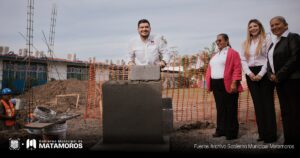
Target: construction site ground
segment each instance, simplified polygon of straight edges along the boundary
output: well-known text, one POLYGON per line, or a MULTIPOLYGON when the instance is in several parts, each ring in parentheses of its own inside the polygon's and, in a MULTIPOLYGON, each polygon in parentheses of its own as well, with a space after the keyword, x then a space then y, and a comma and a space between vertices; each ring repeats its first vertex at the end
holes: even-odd
MULTIPOLYGON (((67 121, 68 126, 66 139, 73 140, 82 140, 84 150, 88 150, 102 139, 102 122, 101 118, 93 118, 93 115, 85 116, 87 99, 86 95, 87 85, 87 81, 69 80, 64 81, 52 81, 44 85, 32 88, 33 92, 29 91, 22 95, 15 97, 20 98, 25 100, 31 97, 34 97, 34 106, 44 106, 54 110, 59 113, 64 112, 82 114, 78 117, 67 121), (69 97, 59 98, 56 105, 56 95, 62 95, 65 94, 79 94, 80 96, 78 106, 76 109, 76 97, 69 97)), ((185 111, 175 111, 176 109, 173 104, 174 116, 174 130, 170 135, 170 150, 174 152, 202 152, 207 150, 204 145, 225 145, 228 149, 229 145, 243 145, 247 144, 260 145, 269 145, 262 142, 255 141, 258 137, 256 125, 254 120, 249 119, 249 122, 244 122, 247 120, 240 120, 239 134, 238 139, 232 140, 226 140, 225 137, 213 138, 212 135, 215 131, 215 113, 211 116, 197 121, 195 117, 191 120, 182 120, 177 116, 182 116, 178 113, 185 111)), ((14 131, 1 131, 0 136, 1 140, 7 140, 10 138, 28 138, 33 136, 29 134, 23 129, 14 131)), ((264 149, 252 149, 238 148, 234 150, 229 150, 232 152, 277 152, 280 150, 264 149)), ((282 128, 278 127, 278 140, 275 144, 283 144, 282 128)), ((98 107, 89 109, 92 111, 97 111, 98 107)), ((203 116, 199 115, 200 119, 203 116)))

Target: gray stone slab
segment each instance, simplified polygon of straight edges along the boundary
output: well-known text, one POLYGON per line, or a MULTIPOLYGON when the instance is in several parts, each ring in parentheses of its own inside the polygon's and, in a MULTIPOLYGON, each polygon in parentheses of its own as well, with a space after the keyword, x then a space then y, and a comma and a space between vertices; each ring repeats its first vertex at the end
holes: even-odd
POLYGON ((161 86, 160 82, 149 82, 127 81, 109 81, 103 84, 103 143, 107 144, 114 143, 130 143, 149 144, 162 143, 163 139, 162 128, 162 99, 161 86))
POLYGON ((156 81, 160 80, 160 66, 154 65, 148 65, 144 66, 136 65, 137 66, 132 66, 130 71, 129 72, 130 80, 139 80, 152 81, 150 80, 156 81))
POLYGON ((170 150, 170 137, 171 136, 167 135, 163 137, 163 142, 159 144, 131 144, 127 143, 117 144, 107 144, 103 143, 103 139, 100 140, 97 144, 93 146, 90 150, 95 151, 108 151, 108 152, 112 151, 117 152, 115 151, 126 152, 169 152, 170 150))

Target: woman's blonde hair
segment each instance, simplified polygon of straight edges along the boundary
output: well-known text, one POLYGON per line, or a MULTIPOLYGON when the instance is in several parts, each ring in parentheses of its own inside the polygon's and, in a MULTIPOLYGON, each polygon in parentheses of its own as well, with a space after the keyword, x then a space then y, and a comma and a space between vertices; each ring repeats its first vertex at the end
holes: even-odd
POLYGON ((261 48, 262 50, 264 40, 266 39, 266 35, 265 30, 262 24, 259 20, 255 19, 251 19, 248 23, 247 28, 247 38, 243 45, 244 47, 244 51, 246 59, 249 60, 250 56, 250 47, 252 38, 253 38, 249 31, 249 25, 252 23, 254 23, 258 25, 260 30, 259 36, 259 40, 258 45, 256 49, 255 54, 257 57, 261 52, 261 48))

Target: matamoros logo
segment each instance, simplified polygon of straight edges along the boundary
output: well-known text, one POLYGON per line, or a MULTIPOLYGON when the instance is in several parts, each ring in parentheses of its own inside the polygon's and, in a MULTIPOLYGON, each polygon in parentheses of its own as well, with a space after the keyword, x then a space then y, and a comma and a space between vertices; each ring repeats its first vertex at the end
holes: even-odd
POLYGON ((20 139, 14 139, 10 138, 9 141, 9 149, 12 150, 20 150, 22 146, 25 146, 26 150, 33 150, 37 149, 41 150, 48 149, 83 149, 83 145, 82 140, 41 140, 37 141, 36 139, 27 139, 25 143, 22 143, 20 139))

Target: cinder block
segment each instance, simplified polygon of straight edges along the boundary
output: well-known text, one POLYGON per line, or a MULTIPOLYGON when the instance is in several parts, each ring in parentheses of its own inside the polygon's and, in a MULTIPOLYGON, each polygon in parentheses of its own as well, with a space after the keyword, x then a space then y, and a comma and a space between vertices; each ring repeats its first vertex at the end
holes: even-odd
POLYGON ((109 81, 103 84, 103 144, 124 143, 133 143, 150 144, 161 143, 163 142, 162 123, 162 99, 161 86, 160 82, 148 82, 128 81, 109 81))
POLYGON ((136 65, 131 67, 131 71, 129 71, 130 80, 141 80, 152 81, 156 81, 160 80, 160 66, 155 65, 151 65, 143 66, 136 65))

